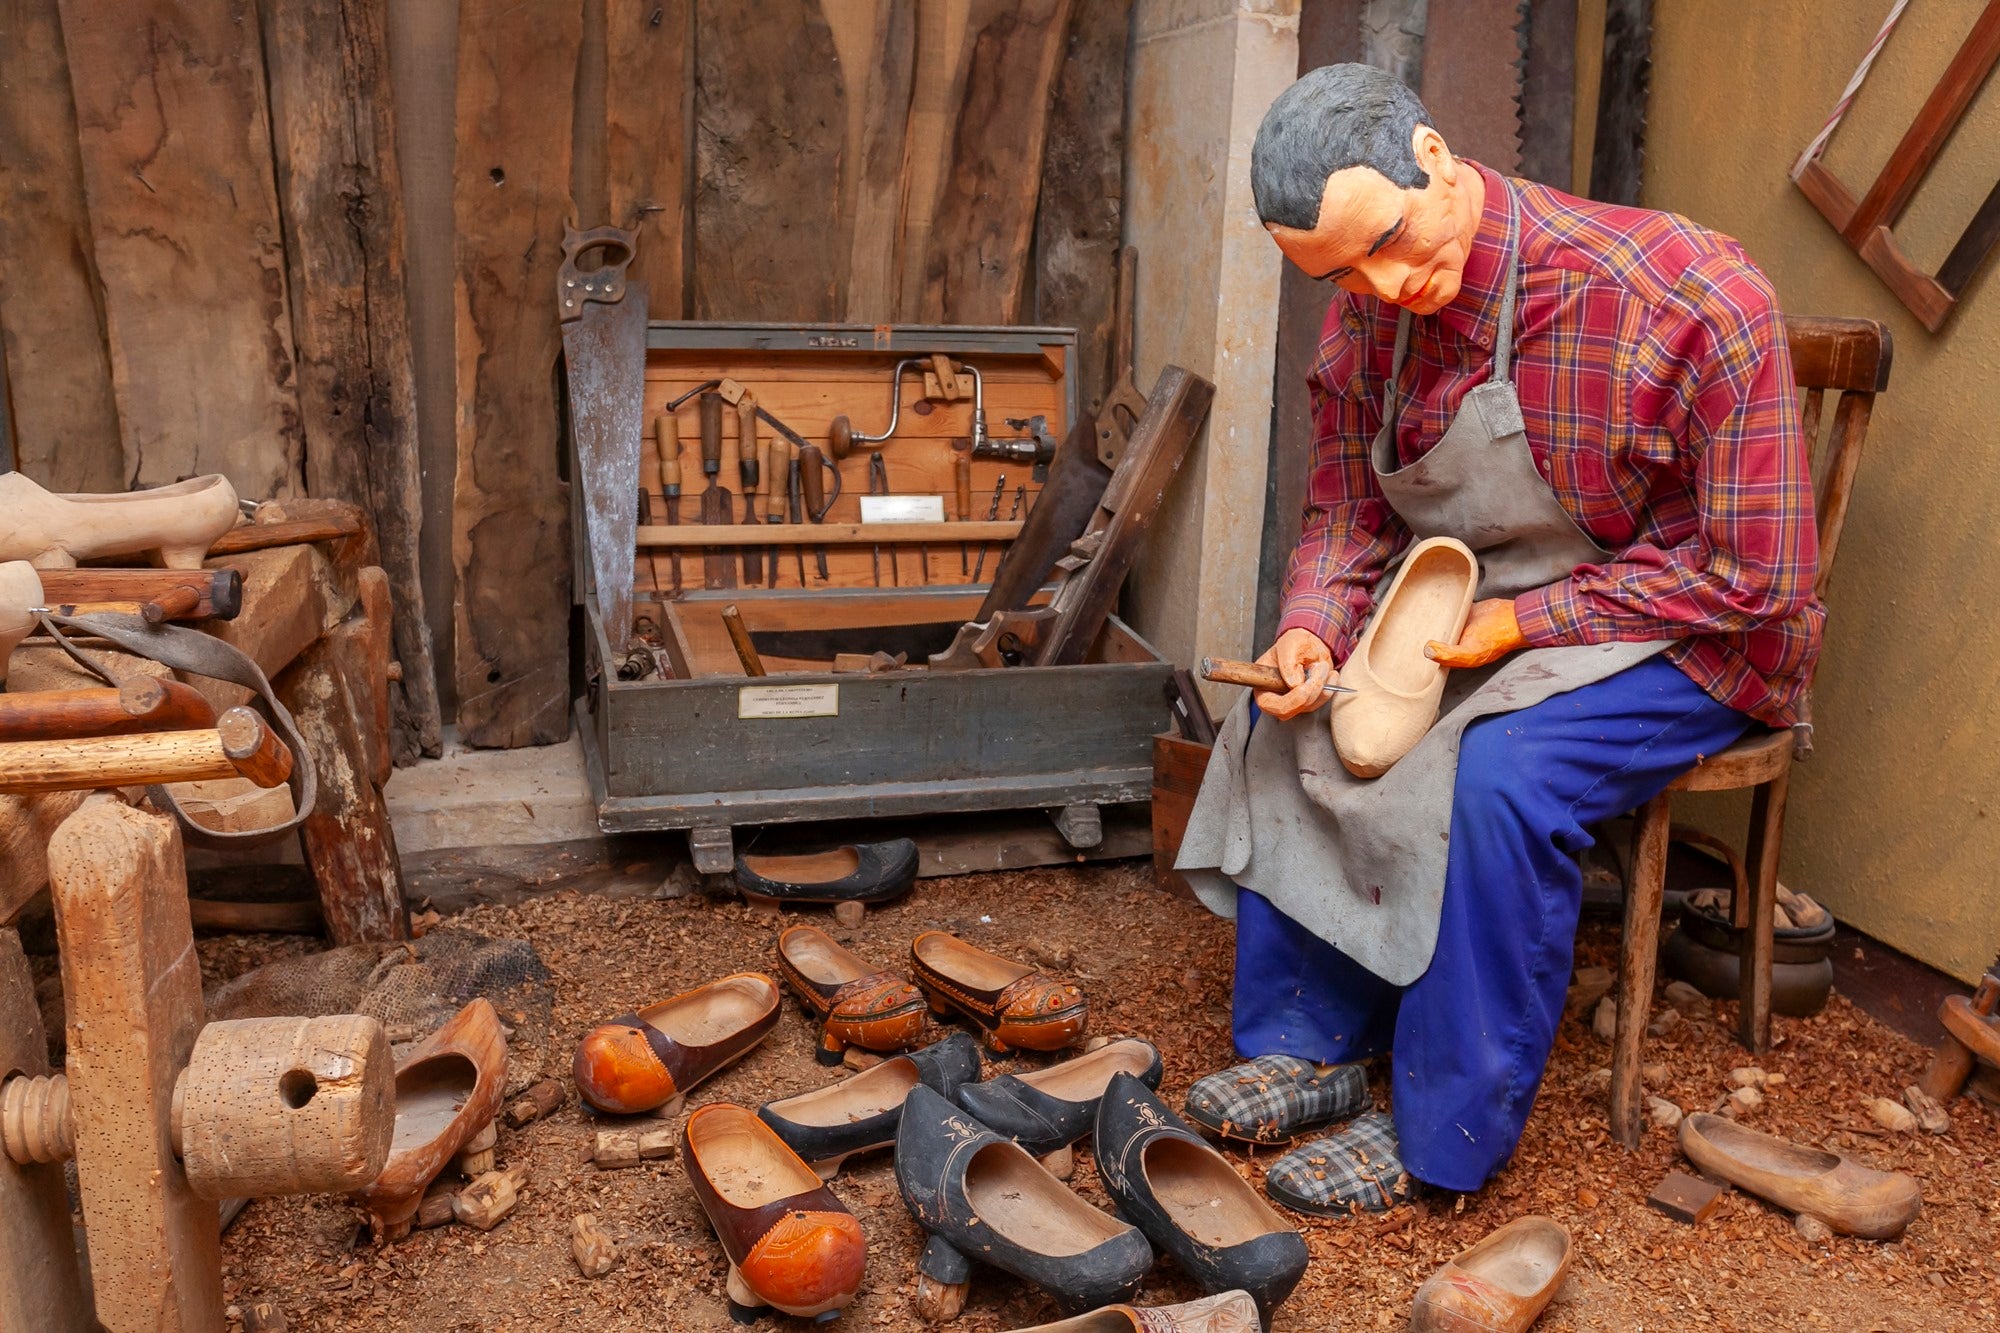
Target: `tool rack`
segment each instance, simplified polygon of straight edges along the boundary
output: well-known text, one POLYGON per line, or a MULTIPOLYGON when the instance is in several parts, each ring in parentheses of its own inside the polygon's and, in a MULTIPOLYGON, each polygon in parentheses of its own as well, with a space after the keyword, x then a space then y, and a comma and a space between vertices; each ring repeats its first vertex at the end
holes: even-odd
MULTIPOLYGON (((1036 433, 1060 441, 1078 410, 1071 329, 652 322, 647 326, 641 491, 631 647, 614 649, 578 545, 586 641, 586 693, 576 706, 601 828, 608 832, 686 830, 698 869, 718 874, 732 865, 734 826, 981 810, 1046 809, 1074 848, 1097 844, 1100 805, 1149 799, 1154 735, 1164 729, 1170 664, 1114 616, 1082 665, 942 672, 921 668, 977 610, 1008 541, 1041 489, 1030 451, 1036 433), (682 491, 670 522, 656 445, 658 416, 669 404, 714 379, 741 386, 789 431, 829 453, 840 416, 859 434, 880 434, 891 420, 890 379, 896 365, 921 360, 899 378, 896 431, 879 445, 858 443, 836 462, 840 483, 819 524, 763 526, 749 534, 736 472, 723 468, 733 507, 719 538, 738 586, 710 588, 703 534, 698 394, 678 410, 682 491), (880 456, 891 496, 918 497, 945 521, 863 522, 873 456, 880 456), (979 371, 987 436, 1014 458, 970 457, 976 427, 968 371, 979 371), (722 619, 734 605, 769 675, 749 677, 722 619), (836 654, 908 653, 903 669, 833 671, 836 654), (759 557, 755 587, 743 575, 746 548, 759 557), (958 482, 969 461, 969 506, 958 482)), ((739 411, 721 411, 726 458, 738 454, 739 411)), ((767 491, 758 493, 757 520, 767 525, 767 491)))

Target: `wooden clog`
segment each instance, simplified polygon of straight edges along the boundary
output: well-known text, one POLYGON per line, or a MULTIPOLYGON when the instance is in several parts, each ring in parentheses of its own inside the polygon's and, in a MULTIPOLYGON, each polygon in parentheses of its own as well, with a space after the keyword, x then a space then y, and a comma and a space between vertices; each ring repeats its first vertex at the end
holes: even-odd
POLYGON ((373 1183, 353 1196, 367 1208, 377 1241, 397 1240, 406 1235, 427 1187, 466 1146, 492 1124, 504 1090, 507 1055, 505 1036, 491 1002, 476 998, 397 1062, 394 1131, 387 1163, 373 1183))
POLYGON ((1336 695, 1330 709, 1333 744, 1343 766, 1360 778, 1378 777, 1414 747, 1436 719, 1447 671, 1424 655, 1428 641, 1455 643, 1468 620, 1478 580, 1477 560, 1470 549, 1456 539, 1440 537, 1418 542, 1407 555, 1339 673, 1339 683, 1353 692, 1336 695))
POLYGON ((639 1114, 667 1106, 721 1069, 744 1057, 777 1026, 782 998, 775 982, 759 972, 726 977, 636 1012, 621 1015, 596 1026, 580 1042, 573 1061, 573 1076, 580 1095, 598 1110, 613 1114, 639 1114))
POLYGON ((1565 1281, 1573 1253, 1572 1238, 1565 1228, 1545 1216, 1526 1216, 1505 1224, 1447 1262, 1424 1283, 1414 1300, 1410 1333, 1523 1333, 1535 1323, 1565 1281))
POLYGON ((1059 1050, 1075 1044, 1084 1035, 1088 1005, 1081 991, 1022 965, 980 949, 946 933, 933 931, 919 935, 911 946, 915 981, 936 1014, 945 1015, 956 1011, 971 1019, 979 1028, 989 1051, 1005 1055, 1015 1048, 1042 1051, 1059 1050))
POLYGON ((727 1286, 732 1318, 746 1323, 767 1306, 802 1318, 824 1318, 852 1302, 865 1270, 867 1244, 859 1223, 807 1164, 750 1111, 730 1103, 710 1103, 690 1114, 683 1131, 683 1161, 694 1192, 730 1263, 727 1286))
POLYGON ((783 904, 880 904, 906 895, 914 883, 919 851, 913 840, 895 839, 876 843, 847 844, 818 853, 765 855, 745 854, 736 857, 733 878, 746 900, 756 903, 783 904))
POLYGON ((51 493, 18 472, 0 474, 0 560, 25 560, 40 568, 65 569, 89 558, 144 553, 166 568, 199 569, 211 544, 240 520, 238 496, 226 476, 206 475, 147 490, 100 495, 51 493))
POLYGON ((924 997, 911 983, 864 960, 815 927, 797 925, 781 933, 776 944, 780 974, 822 1026, 816 1057, 822 1065, 840 1064, 847 1045, 878 1052, 896 1052, 914 1046, 921 1037, 926 1007, 924 997))
POLYGON ((1135 1307, 1123 1304, 1111 1305, 1073 1318, 1022 1330, 1018 1333, 1261 1333, 1262 1325, 1255 1302, 1247 1292, 1233 1291, 1174 1306, 1135 1307))
POLYGON ((1703 1172, 1724 1179, 1791 1212, 1815 1217, 1836 1232, 1872 1239, 1891 1239, 1901 1234, 1922 1207, 1919 1182, 1904 1173, 1876 1171, 1828 1151, 1808 1147, 1750 1129, 1721 1116, 1699 1113, 1685 1117, 1680 1128, 1681 1151, 1703 1172))
POLYGON ((44 604, 41 582, 33 566, 23 560, 0 562, 0 687, 4 687, 7 679, 7 662, 14 648, 35 628, 36 620, 30 609, 44 604))

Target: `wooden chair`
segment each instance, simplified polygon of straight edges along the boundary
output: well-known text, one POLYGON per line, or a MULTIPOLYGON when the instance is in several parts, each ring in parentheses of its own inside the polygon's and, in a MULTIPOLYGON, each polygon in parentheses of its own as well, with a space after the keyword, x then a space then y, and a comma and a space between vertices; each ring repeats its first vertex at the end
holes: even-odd
MULTIPOLYGON (((1610 1096, 1610 1124, 1613 1135, 1628 1148, 1637 1148, 1641 1133, 1641 1050, 1655 978, 1673 792, 1754 789, 1746 856, 1748 893, 1734 895, 1733 921, 1742 931, 1739 1039, 1754 1052, 1769 1047, 1773 918, 1784 815, 1792 763, 1810 750, 1810 731, 1758 729, 1684 774, 1637 812, 1626 894, 1610 1096)), ((1820 562, 1815 591, 1825 596, 1875 398, 1887 385, 1893 350, 1888 328, 1873 320, 1793 317, 1786 324, 1801 404, 1801 424, 1812 457, 1820 562), (1819 448, 1823 401, 1829 390, 1839 394, 1826 449, 1819 448)))

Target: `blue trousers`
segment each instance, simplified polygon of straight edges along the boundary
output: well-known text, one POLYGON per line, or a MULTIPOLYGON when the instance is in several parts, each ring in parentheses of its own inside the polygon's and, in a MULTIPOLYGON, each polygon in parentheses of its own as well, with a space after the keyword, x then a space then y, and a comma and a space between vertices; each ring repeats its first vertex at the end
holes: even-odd
POLYGON ((1477 720, 1465 731, 1456 780, 1442 915, 1435 955, 1426 973, 1405 988, 1386 983, 1246 889, 1239 892, 1234 1007, 1234 1043, 1245 1058, 1284 1052, 1318 1063, 1353 1062, 1392 1051, 1392 1106, 1405 1168, 1418 1180, 1453 1191, 1475 1191, 1512 1156, 1533 1103, 1562 1014, 1583 887, 1576 855, 1593 843, 1586 826, 1632 809, 1654 796, 1700 756, 1719 752, 1747 729, 1747 716, 1714 701, 1671 664, 1657 657, 1624 672, 1517 712, 1477 720))

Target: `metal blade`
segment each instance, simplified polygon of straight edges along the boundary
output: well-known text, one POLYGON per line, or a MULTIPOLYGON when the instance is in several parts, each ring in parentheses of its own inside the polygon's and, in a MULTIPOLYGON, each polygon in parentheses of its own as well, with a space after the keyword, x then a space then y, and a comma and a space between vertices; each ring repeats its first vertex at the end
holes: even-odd
POLYGON ((612 303, 585 299, 578 315, 562 325, 568 388, 570 426, 577 457, 591 575, 604 628, 614 657, 622 658, 629 646, 636 540, 636 513, 631 497, 639 485, 640 451, 643 445, 643 394, 647 308, 645 284, 627 281, 622 299, 612 303))

